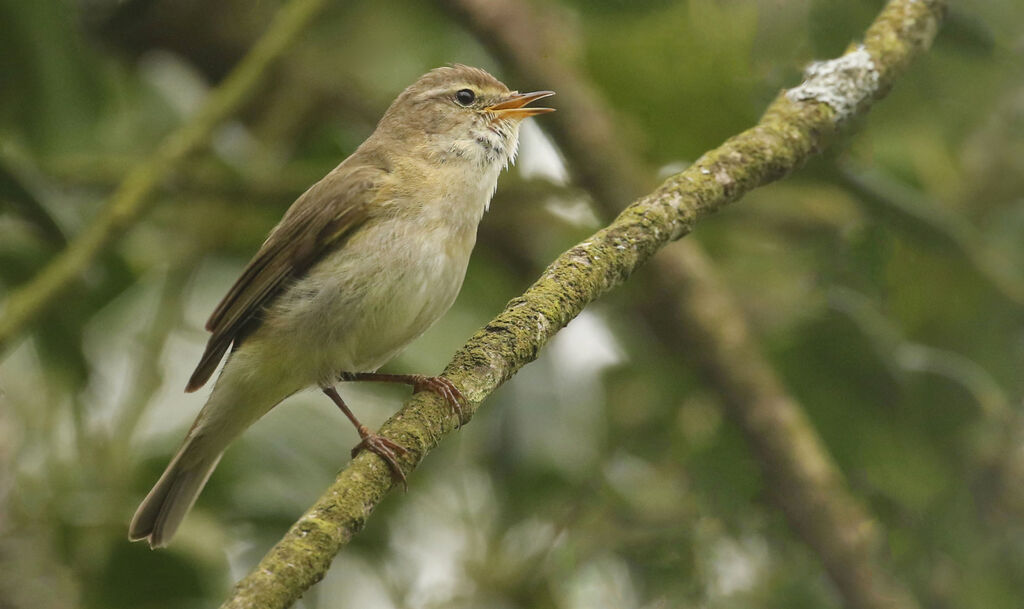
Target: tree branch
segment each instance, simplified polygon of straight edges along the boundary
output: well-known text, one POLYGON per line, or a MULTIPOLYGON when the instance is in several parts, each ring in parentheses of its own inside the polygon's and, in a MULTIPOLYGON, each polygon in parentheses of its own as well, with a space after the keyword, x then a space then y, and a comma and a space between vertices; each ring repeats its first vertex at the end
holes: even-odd
POLYGON ((72 284, 111 243, 127 230, 148 209, 153 191, 161 185, 187 156, 205 144, 216 127, 226 118, 232 115, 254 91, 269 67, 290 45, 325 4, 325 0, 292 0, 281 8, 263 36, 241 62, 209 96, 194 117, 164 140, 151 157, 134 169, 123 181, 91 224, 70 243, 39 275, 10 295, 0 316, 0 354, 37 317, 54 304, 59 295, 72 284))
MULTIPOLYGON (((734 137, 629 206, 608 226, 557 258, 523 295, 512 300, 501 314, 474 335, 443 372, 459 386, 469 401, 465 413, 471 417, 482 401, 523 366, 534 360, 550 338, 604 292, 622 283, 661 247, 687 234, 698 220, 755 188, 784 176, 821 150, 848 118, 866 112, 872 102, 882 97, 909 62, 928 47, 946 10, 943 0, 891 0, 867 32, 864 45, 836 60, 822 63, 805 84, 781 95, 774 101, 756 126, 734 137)), ((365 452, 351 461, 327 490, 235 588, 223 608, 286 608, 324 576, 334 555, 363 527, 370 514, 394 484, 386 465, 375 455, 365 452)), ((416 394, 381 428, 380 433, 410 449, 400 462, 407 474, 455 427, 442 400, 430 394, 416 394)))
MULTIPOLYGON (((879 527, 846 487, 843 478, 797 400, 791 396, 761 353, 735 298, 717 278, 711 261, 697 242, 686 239, 652 261, 654 288, 640 311, 669 347, 693 361, 721 398, 729 416, 742 431, 756 454, 775 501, 796 533, 817 554, 849 608, 864 609, 918 606, 912 595, 881 567, 879 527)), ((459 19, 520 79, 535 86, 558 89, 560 110, 546 122, 569 159, 578 182, 586 186, 606 213, 614 214, 624 191, 640 192, 646 174, 616 128, 615 121, 594 90, 568 62, 560 60, 558 50, 566 43, 545 35, 550 18, 530 6, 511 0, 438 0, 459 19)), ((812 81, 790 95, 798 98, 813 90, 834 102, 842 114, 850 114, 857 105, 835 97, 853 92, 831 88, 838 83, 825 72, 819 80, 830 79, 826 88, 812 81)), ((856 74, 854 89, 878 84, 874 74, 856 74)), ((844 64, 855 64, 860 54, 852 54, 844 64)))

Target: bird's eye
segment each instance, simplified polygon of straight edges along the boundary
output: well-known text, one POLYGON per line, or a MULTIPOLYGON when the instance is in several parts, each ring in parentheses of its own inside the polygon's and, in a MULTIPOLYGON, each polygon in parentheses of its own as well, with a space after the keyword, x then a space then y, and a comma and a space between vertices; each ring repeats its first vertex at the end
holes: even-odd
POLYGON ((463 106, 468 106, 474 102, 476 98, 475 94, 472 90, 468 89, 461 89, 455 93, 455 98, 458 103, 463 106))

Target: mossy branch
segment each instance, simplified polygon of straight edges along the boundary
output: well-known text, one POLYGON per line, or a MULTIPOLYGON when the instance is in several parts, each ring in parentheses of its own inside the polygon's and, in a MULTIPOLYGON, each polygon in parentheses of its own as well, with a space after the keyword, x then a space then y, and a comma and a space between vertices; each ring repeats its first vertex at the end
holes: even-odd
POLYGON ((98 256, 146 212, 152 200, 152 195, 188 155, 206 144, 214 130, 222 121, 236 112, 257 87, 273 62, 282 55, 325 4, 325 0, 291 0, 280 9, 265 33, 222 83, 213 90, 197 113, 185 124, 166 138, 152 155, 130 172, 92 222, 32 280, 12 293, 7 300, 0 315, 0 354, 40 315, 54 305, 60 295, 74 283, 98 256))
MULTIPOLYGON (((688 233, 697 221, 756 187, 781 178, 821 150, 846 119, 809 87, 801 87, 777 97, 756 126, 734 137, 623 210, 613 223, 558 257, 523 295, 512 300, 501 314, 474 335, 443 372, 460 387, 469 401, 466 414, 471 417, 482 401, 526 364, 534 360, 547 341, 601 294, 618 285, 665 244, 688 233)), ((223 608, 286 608, 323 577, 335 555, 361 528, 394 483, 385 464, 376 456, 364 451, 339 473, 338 478, 235 588, 223 608)), ((839 98, 852 116, 862 114, 887 91, 909 62, 928 47, 946 10, 943 0, 891 0, 870 28, 853 67, 843 58, 819 64, 817 82, 827 73, 835 84, 829 103, 839 98), (875 76, 863 78, 865 70, 875 76)), ((443 401, 429 393, 415 395, 380 429, 380 433, 410 449, 401 464, 408 475, 428 452, 456 428, 443 401)))
MULTIPOLYGON (((689 360, 719 396, 728 415, 742 432, 753 450, 773 498, 795 532, 819 558, 848 607, 855 609, 910 609, 918 605, 910 591, 888 573, 881 551, 883 531, 846 487, 843 477, 798 401, 790 395, 758 347, 736 299, 718 279, 710 259, 696 241, 686 239, 652 260, 651 287, 638 308, 641 315, 681 360, 689 360)), ((558 52, 566 46, 563 35, 554 35, 550 11, 511 0, 438 0, 488 47, 517 78, 533 87, 558 89, 560 112, 545 120, 569 160, 576 181, 591 191, 598 205, 611 216, 626 199, 622 192, 642 192, 645 176, 652 172, 643 169, 594 89, 558 52)), ((846 116, 856 109, 858 97, 880 83, 872 70, 859 70, 848 74, 828 67, 837 65, 856 68, 867 52, 858 50, 840 61, 813 66, 816 77, 789 95, 798 98, 812 91, 831 102, 838 115, 846 116)))

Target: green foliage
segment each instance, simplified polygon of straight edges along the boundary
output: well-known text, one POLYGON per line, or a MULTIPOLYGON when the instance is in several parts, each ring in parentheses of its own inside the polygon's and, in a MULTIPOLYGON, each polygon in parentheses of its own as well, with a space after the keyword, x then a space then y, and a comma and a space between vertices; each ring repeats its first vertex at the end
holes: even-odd
MULTIPOLYGON (((961 2, 934 47, 836 153, 697 226, 696 234, 741 302, 771 363, 804 408, 851 488, 882 526, 896 573, 927 606, 1016 609, 1024 595, 1024 501, 1020 494, 1024 349, 1021 339, 1024 274, 1024 97, 1020 67, 1024 6, 1012 0, 961 2)), ((223 461, 171 549, 155 552, 125 540, 128 518, 173 451, 204 398, 180 392, 205 337, 201 323, 288 203, 362 141, 395 94, 421 72, 450 61, 497 67, 468 32, 427 4, 392 1, 336 3, 292 49, 251 103, 163 185, 155 207, 0 361, 0 607, 205 607, 214 605, 331 480, 357 439, 331 406, 312 393, 297 395, 245 435, 223 461)), ((658 329, 643 325, 636 304, 650 287, 642 272, 565 332, 410 479, 409 493, 388 498, 302 607, 839 607, 818 560, 778 514, 754 455, 702 379, 658 329)), ((30 278, 85 225, 127 172, 185 120, 264 29, 277 3, 1 1, 0 6, 0 297, 30 278)), ((593 3, 567 0, 559 6, 566 42, 621 120, 631 147, 653 168, 683 164, 754 122, 778 89, 797 83, 801 65, 839 52, 864 31, 880 2, 709 0, 593 3)), ((555 255, 597 227, 585 193, 515 169, 503 177, 462 294, 453 311, 390 368, 435 374, 459 344, 523 290, 555 255)), ((375 387, 341 389, 367 423, 379 424, 405 394, 375 387)), ((539 86, 498 74, 521 91, 539 86)))

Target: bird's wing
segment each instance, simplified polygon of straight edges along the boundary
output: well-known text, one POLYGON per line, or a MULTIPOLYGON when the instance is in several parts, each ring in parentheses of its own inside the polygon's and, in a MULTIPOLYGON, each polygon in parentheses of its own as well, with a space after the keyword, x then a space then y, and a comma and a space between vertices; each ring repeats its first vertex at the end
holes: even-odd
POLYGON ((212 314, 205 327, 213 334, 185 390, 194 391, 207 382, 232 343, 240 341, 251 323, 258 322, 259 313, 287 286, 290 280, 300 276, 328 250, 338 244, 368 217, 373 196, 379 186, 381 170, 365 166, 346 171, 343 165, 306 191, 289 209, 212 314))

